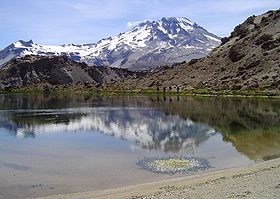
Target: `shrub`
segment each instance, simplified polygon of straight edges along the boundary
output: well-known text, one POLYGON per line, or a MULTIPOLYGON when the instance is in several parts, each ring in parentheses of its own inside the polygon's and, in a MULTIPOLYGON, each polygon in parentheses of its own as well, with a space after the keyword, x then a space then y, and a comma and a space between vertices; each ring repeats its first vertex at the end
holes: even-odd
POLYGON ((190 59, 189 65, 192 65, 198 62, 199 59, 192 59, 191 61, 190 59))
POLYGON ((242 47, 239 45, 235 45, 233 46, 232 46, 229 52, 229 56, 228 54, 229 59, 233 62, 236 62, 240 60, 245 56, 241 51, 242 47))
POLYGON ((228 37, 224 37, 222 38, 221 39, 221 44, 223 45, 229 41, 231 39, 228 37))
POLYGON ((262 36, 257 39, 255 43, 256 45, 260 45, 268 41, 273 40, 273 39, 272 35, 268 34, 263 34, 262 36))

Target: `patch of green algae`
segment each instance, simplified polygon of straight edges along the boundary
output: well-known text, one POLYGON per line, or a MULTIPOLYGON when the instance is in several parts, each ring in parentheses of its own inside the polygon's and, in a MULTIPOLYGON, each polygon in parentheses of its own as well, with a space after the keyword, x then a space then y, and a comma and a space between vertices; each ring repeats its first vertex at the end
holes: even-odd
POLYGON ((172 158, 173 159, 159 160, 154 160, 154 161, 150 163, 150 166, 154 167, 158 167, 168 169, 180 169, 185 168, 191 166, 192 166, 191 161, 189 160, 184 159, 172 158))

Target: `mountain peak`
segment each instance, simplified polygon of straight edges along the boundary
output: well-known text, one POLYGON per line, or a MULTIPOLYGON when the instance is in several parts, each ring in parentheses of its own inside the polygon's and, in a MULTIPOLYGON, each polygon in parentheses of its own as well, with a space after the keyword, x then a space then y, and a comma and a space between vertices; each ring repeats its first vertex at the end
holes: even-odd
POLYGON ((143 20, 143 21, 130 22, 127 24, 130 29, 134 29, 139 27, 148 26, 152 26, 158 24, 168 24, 166 25, 175 24, 183 24, 185 26, 190 25, 188 26, 192 26, 196 23, 193 23, 192 21, 185 17, 162 17, 162 18, 156 21, 143 20))
POLYGON ((171 35, 175 35, 177 34, 182 30, 186 32, 189 32, 194 30, 195 23, 192 22, 192 21, 185 17, 164 17, 156 21, 150 21, 146 20, 137 22, 130 22, 127 26, 131 28, 129 29, 134 32, 135 31, 143 29, 150 30, 153 32, 163 32, 160 34, 169 34, 169 36, 174 37, 171 35))
POLYGON ((180 23, 186 23, 190 25, 193 25, 194 23, 192 21, 185 17, 164 17, 160 20, 165 22, 167 22, 165 21, 180 23))
POLYGON ((27 41, 21 40, 16 41, 18 42, 13 43, 15 47, 19 48, 24 47, 32 47, 32 44, 34 44, 32 40, 27 41))

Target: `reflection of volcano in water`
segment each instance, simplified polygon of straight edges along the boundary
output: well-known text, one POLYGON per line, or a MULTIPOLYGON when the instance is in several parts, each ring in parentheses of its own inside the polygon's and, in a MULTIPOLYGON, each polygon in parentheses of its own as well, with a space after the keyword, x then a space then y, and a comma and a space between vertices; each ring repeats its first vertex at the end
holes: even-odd
MULTIPOLYGON (((28 134, 32 133, 36 135, 40 133, 71 132, 82 132, 96 130, 104 134, 135 142, 138 145, 145 149, 152 150, 159 150, 176 152, 190 147, 194 147, 208 138, 215 130, 206 125, 192 122, 191 120, 184 120, 178 116, 170 115, 160 111, 152 109, 130 108, 84 108, 82 109, 46 110, 42 111, 23 112, 11 113, 7 115, 8 117, 6 121, 9 121, 9 126, 13 125, 12 129, 15 135, 19 133, 23 137, 25 132, 28 134)), ((5 128, 2 120, 1 126, 5 128)))

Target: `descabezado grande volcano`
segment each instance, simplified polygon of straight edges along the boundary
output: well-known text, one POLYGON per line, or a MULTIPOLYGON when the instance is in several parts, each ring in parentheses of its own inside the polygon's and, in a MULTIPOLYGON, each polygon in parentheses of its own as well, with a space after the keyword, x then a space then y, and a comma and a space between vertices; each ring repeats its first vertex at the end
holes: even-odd
POLYGON ((74 44, 62 45, 56 46, 35 44, 32 40, 28 41, 24 41, 20 40, 8 46, 0 52, 0 67, 11 59, 22 57, 26 55, 57 56, 66 55, 74 61, 84 62, 89 65, 100 66, 106 66, 122 68, 126 68, 132 70, 144 70, 156 68, 161 66, 189 60, 206 56, 211 51, 220 44, 220 38, 206 30, 202 27, 186 18, 180 18, 170 17, 155 21, 145 21, 131 27, 129 31, 118 35, 101 40, 95 43, 78 45, 74 44))

